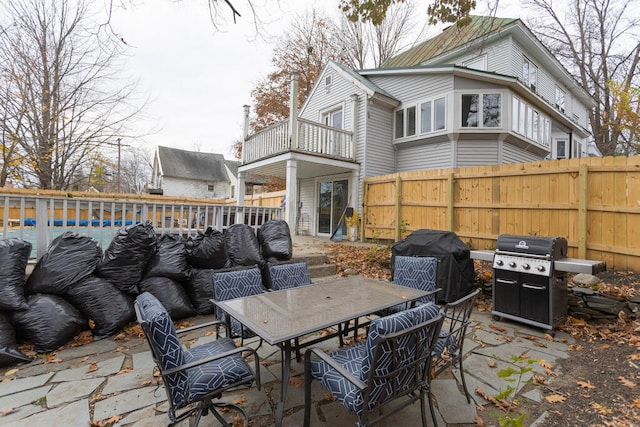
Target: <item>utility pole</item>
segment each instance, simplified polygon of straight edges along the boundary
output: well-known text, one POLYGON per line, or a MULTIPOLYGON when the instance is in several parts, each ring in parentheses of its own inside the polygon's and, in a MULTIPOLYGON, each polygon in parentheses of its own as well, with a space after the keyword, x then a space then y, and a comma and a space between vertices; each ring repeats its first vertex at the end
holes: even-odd
POLYGON ((118 150, 117 165, 117 192, 120 193, 121 191, 121 142, 122 138, 118 138, 117 141, 118 150))

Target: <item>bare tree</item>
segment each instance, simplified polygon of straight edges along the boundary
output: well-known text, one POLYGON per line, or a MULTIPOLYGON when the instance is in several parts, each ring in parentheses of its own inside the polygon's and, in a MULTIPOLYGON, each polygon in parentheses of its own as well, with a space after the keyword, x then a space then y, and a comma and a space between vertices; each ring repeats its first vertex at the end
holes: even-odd
POLYGON ((145 146, 134 146, 126 150, 121 162, 121 172, 122 186, 121 191, 127 193, 141 194, 145 192, 148 185, 151 181, 153 162, 153 149, 145 146))
POLYGON ((128 104, 135 90, 135 83, 119 82, 116 77, 120 55, 119 46, 114 38, 102 37, 96 31, 96 26, 89 18, 90 11, 83 0, 74 3, 51 0, 0 0, 2 15, 0 19, 0 58, 3 63, 11 63, 13 67, 5 71, 12 84, 1 101, 11 109, 6 115, 12 120, 5 124, 9 133, 15 135, 26 160, 22 164, 22 177, 26 183, 46 189, 68 189, 92 151, 113 140, 124 131, 127 120, 141 110, 128 104))
POLYGON ((622 153, 632 154, 637 146, 633 140, 636 133, 626 132, 622 123, 623 117, 616 105, 617 98, 611 89, 613 81, 623 92, 628 92, 634 87, 640 86, 640 14, 633 2, 605 0, 569 0, 569 10, 550 0, 527 0, 527 4, 535 10, 538 18, 531 22, 530 28, 564 64, 573 64, 569 70, 576 78, 596 99, 597 105, 590 114, 590 123, 595 143, 604 156, 622 153))

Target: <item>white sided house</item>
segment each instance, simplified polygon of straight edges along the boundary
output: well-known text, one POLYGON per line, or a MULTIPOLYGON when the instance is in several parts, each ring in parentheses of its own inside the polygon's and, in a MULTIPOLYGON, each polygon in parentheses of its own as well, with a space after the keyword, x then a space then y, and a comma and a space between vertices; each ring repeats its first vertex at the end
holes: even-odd
POLYGON ((158 146, 154 158, 152 178, 152 187, 149 191, 150 193, 185 197, 223 199, 236 197, 237 181, 237 170, 239 162, 225 160, 222 154, 188 151, 168 147, 158 146))
MULTIPOLYGON (((293 232, 308 230, 314 235, 331 235, 335 230, 346 207, 360 208, 363 178, 404 171, 499 164, 592 155, 588 143, 588 113, 595 104, 592 98, 520 20, 473 16, 470 24, 464 28, 450 27, 440 34, 392 58, 381 68, 355 71, 335 62, 328 62, 301 108, 297 106, 297 76, 292 76, 291 114, 289 119, 245 138, 238 178, 239 189, 244 187, 244 177, 249 174, 272 175, 286 178, 286 218, 293 232)), ((250 110, 245 105, 245 131, 250 110)))

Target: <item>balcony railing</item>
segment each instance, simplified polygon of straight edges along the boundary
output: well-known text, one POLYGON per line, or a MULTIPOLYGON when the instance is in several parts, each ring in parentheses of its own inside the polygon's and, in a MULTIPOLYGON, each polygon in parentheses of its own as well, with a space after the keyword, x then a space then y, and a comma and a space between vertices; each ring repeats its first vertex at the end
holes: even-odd
POLYGON ((278 207, 248 206, 186 203, 114 199, 64 198, 66 197, 2 194, 0 198, 0 237, 4 239, 12 237, 22 238, 32 244, 31 258, 38 258, 45 253, 48 246, 54 238, 67 231, 93 237, 104 250, 108 247, 113 237, 121 228, 132 224, 149 221, 153 226, 157 234, 171 233, 189 237, 193 237, 210 227, 222 232, 235 223, 244 223, 256 229, 269 219, 282 219, 282 209, 278 207))
POLYGON ((352 132, 328 126, 303 119, 297 118, 297 137, 294 141, 289 130, 290 121, 288 120, 275 124, 247 138, 244 143, 242 153, 244 164, 290 151, 297 151, 326 156, 344 160, 355 160, 352 132))

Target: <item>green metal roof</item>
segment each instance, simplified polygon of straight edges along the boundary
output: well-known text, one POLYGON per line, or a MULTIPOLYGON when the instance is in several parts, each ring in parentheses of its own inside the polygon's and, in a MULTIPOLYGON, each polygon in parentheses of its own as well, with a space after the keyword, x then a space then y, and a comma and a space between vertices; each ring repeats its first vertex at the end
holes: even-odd
POLYGON ((404 67, 418 65, 447 52, 462 46, 479 38, 500 30, 505 27, 519 20, 518 19, 508 18, 499 18, 473 15, 468 25, 460 27, 453 25, 447 28, 437 36, 419 44, 414 47, 395 56, 386 61, 381 68, 404 67))

